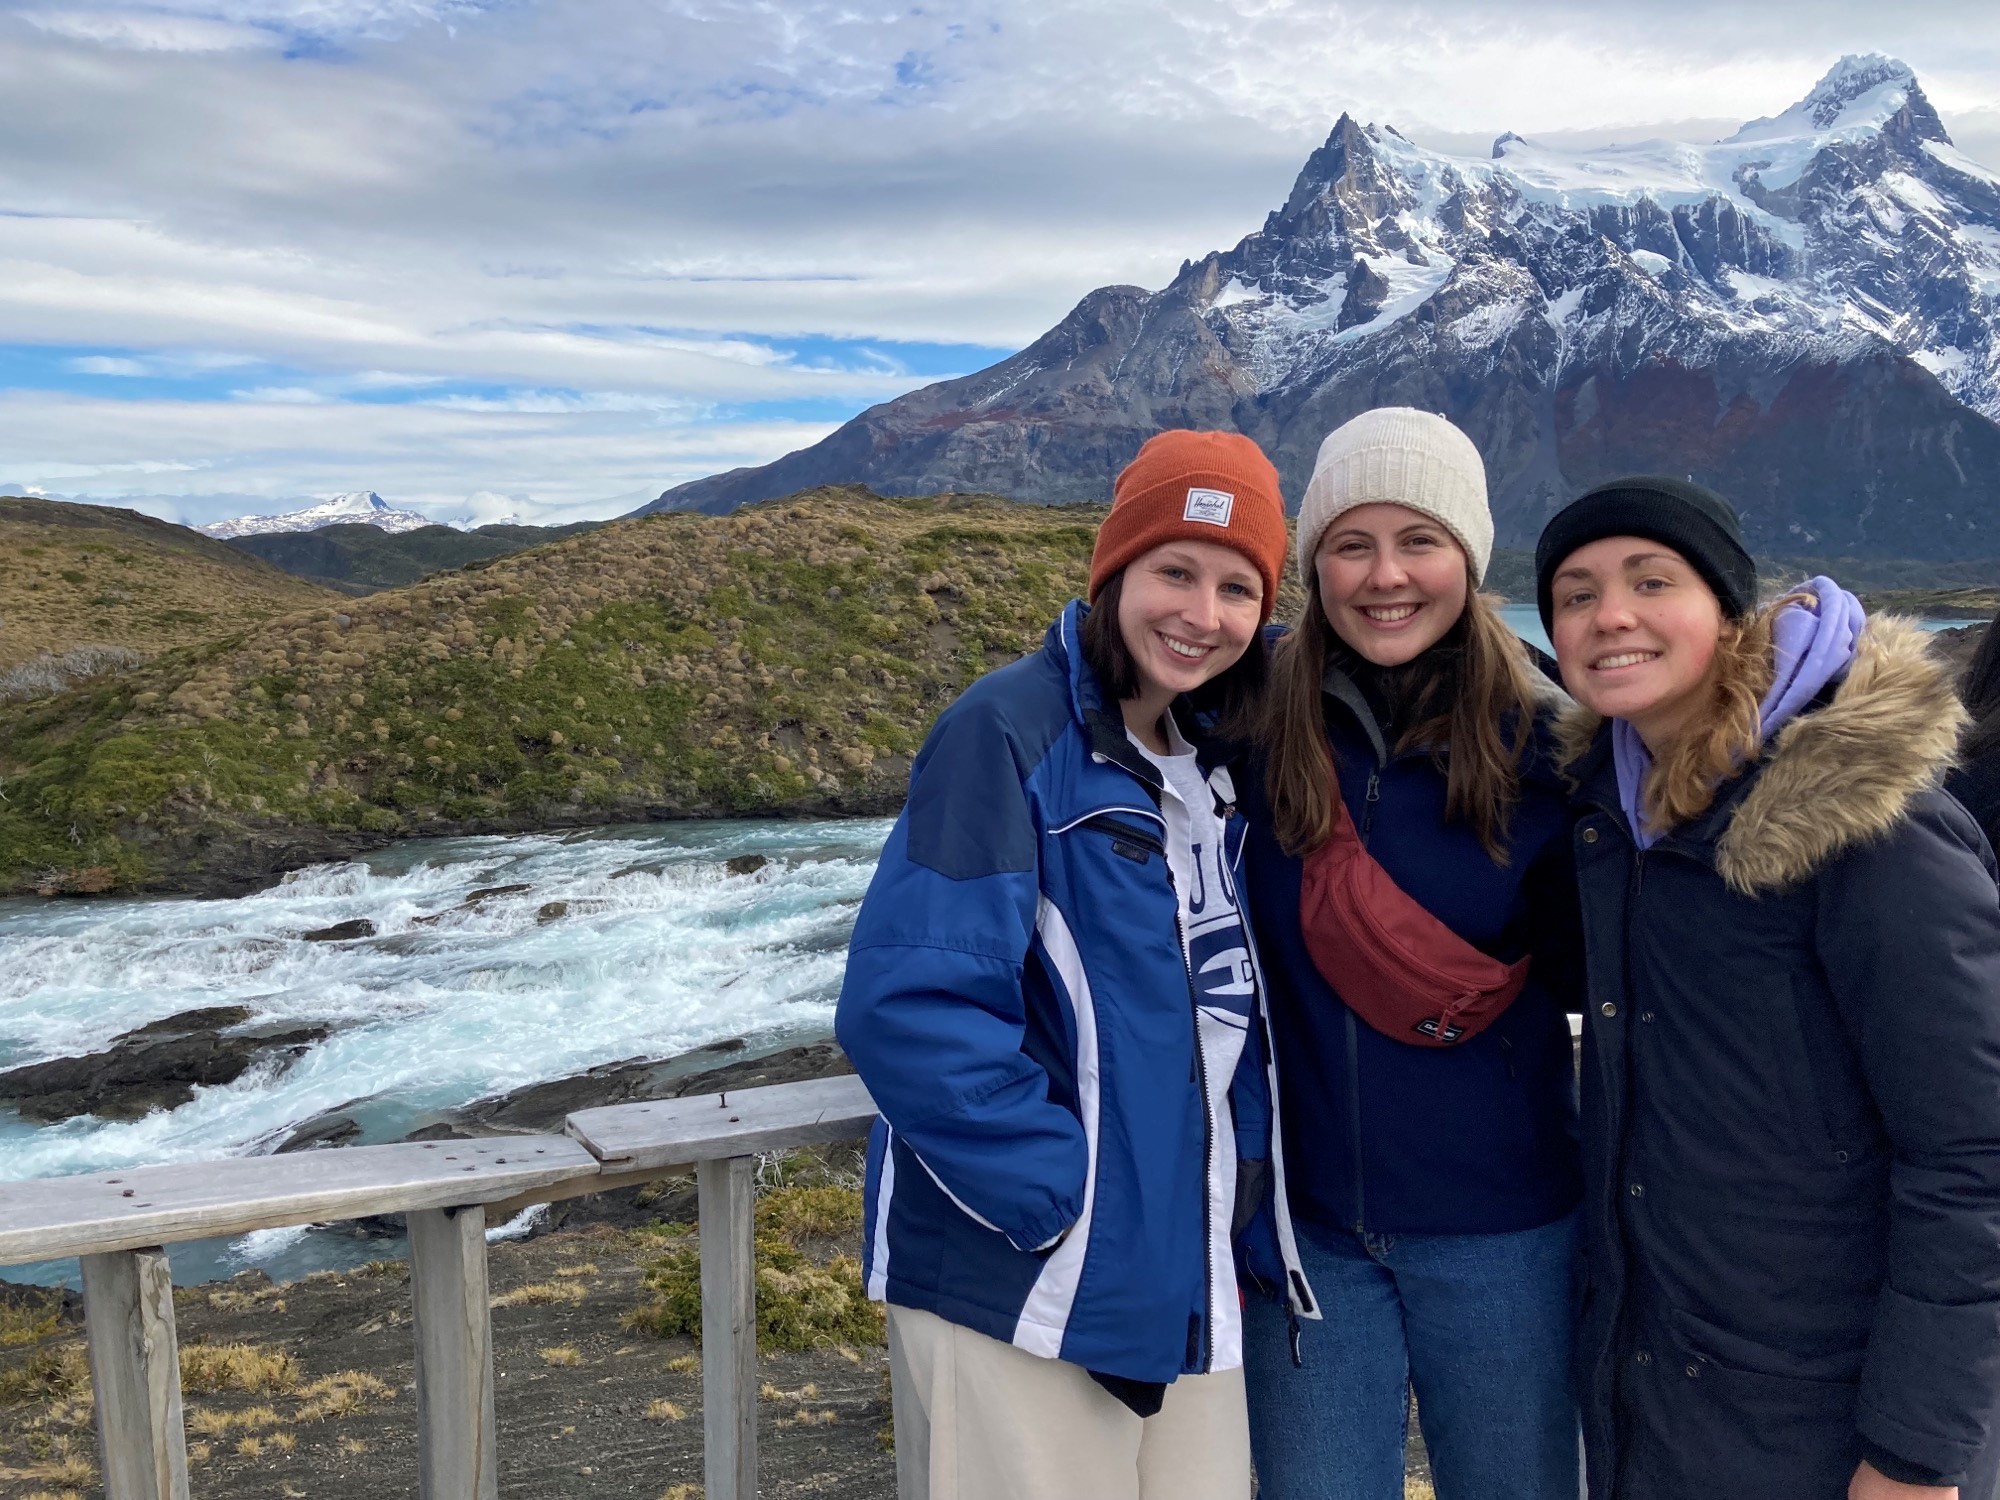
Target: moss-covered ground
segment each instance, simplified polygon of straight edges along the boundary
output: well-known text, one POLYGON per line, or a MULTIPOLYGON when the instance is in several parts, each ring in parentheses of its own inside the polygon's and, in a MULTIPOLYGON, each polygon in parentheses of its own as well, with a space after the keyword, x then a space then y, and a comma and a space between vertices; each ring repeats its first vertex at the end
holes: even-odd
POLYGON ((936 713, 978 674, 1033 647, 1064 601, 1081 588, 1099 512, 950 497, 893 500, 835 488, 716 517, 673 513, 638 518, 391 592, 321 604, 167 652, 141 668, 50 698, 0 707, 0 890, 58 892, 183 885, 222 867, 247 874, 311 847, 311 835, 364 840, 462 830, 671 816, 883 810, 899 800, 909 761, 936 713))
POLYGON ((5 496, 0 499, 0 675, 42 652, 63 653, 86 647, 120 647, 146 655, 239 631, 260 621, 337 599, 333 592, 192 531, 122 509, 5 496))

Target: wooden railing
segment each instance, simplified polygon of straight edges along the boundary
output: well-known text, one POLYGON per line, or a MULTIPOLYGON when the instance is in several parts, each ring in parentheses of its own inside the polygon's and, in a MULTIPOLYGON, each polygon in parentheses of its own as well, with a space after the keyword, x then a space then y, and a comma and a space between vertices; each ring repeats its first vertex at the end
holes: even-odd
POLYGON ((697 1174, 701 1269, 706 1500, 753 1500, 757 1493, 755 1288, 752 1205, 754 1162, 759 1153, 861 1136, 876 1112, 859 1079, 844 1077, 580 1112, 567 1118, 564 1134, 416 1143, 135 1169, 125 1172, 0 1184, 0 1266, 78 1256, 82 1266, 89 1363, 106 1500, 186 1500, 189 1495, 172 1288, 163 1246, 180 1241, 388 1213, 407 1215, 411 1264, 421 1496, 426 1500, 497 1500, 496 1432, 485 1232, 489 1216, 693 1171, 697 1174))

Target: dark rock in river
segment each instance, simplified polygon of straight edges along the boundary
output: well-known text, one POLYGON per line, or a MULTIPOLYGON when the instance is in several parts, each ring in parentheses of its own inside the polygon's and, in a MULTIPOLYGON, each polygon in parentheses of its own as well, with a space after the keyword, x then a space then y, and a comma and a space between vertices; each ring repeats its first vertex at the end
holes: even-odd
POLYGON ((544 925, 562 919, 569 912, 569 902, 561 900, 547 902, 537 910, 536 917, 538 925, 544 925))
POLYGON ((173 1109, 190 1101, 195 1088, 231 1083, 257 1061, 274 1055, 290 1061, 330 1034, 330 1026, 271 1022, 245 1027, 252 1013, 241 1007, 215 1007, 186 1012, 122 1034, 104 1052, 34 1064, 0 1073, 0 1099, 33 1123, 50 1123, 88 1113, 107 1120, 132 1120, 159 1109, 173 1109))
POLYGON ((763 868, 770 862, 766 856, 759 854, 748 854, 734 857, 728 860, 725 866, 727 873, 733 876, 752 874, 763 868))
POLYGON ((476 906, 487 900, 525 892, 531 889, 531 885, 524 883, 500 885, 476 889, 468 893, 461 904, 468 906, 476 906))
POLYGON ((281 1154, 346 1145, 356 1142, 362 1133, 361 1126, 349 1116, 342 1114, 330 1114, 317 1117, 296 1128, 271 1154, 281 1154))
POLYGON ((475 1102, 456 1112, 454 1119, 479 1132, 560 1132, 568 1115, 584 1109, 840 1075, 854 1071, 833 1041, 811 1043, 715 1066, 718 1057, 748 1049, 743 1039, 730 1039, 671 1059, 651 1061, 635 1059, 605 1064, 569 1078, 534 1085, 494 1098, 475 1102))
POLYGON ((303 941, 316 942, 342 941, 373 937, 376 932, 375 924, 371 920, 363 918, 340 923, 324 928, 306 932, 301 935, 303 941))

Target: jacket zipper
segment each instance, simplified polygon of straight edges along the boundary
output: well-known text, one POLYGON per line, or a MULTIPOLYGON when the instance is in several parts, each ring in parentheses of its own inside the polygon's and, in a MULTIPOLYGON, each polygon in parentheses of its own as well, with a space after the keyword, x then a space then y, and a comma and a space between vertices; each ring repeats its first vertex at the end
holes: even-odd
MULTIPOLYGON (((1344 1019, 1347 1063, 1352 1170, 1354 1182, 1354 1232, 1358 1235, 1366 1233, 1364 1170, 1358 1048, 1358 1027, 1353 1010, 1347 1007, 1344 1019)), ((1379 800, 1380 767, 1371 771, 1365 788, 1363 811, 1359 834, 1363 847, 1367 847, 1374 810, 1379 800)))
POLYGON ((1201 1310, 1200 1331, 1190 1327, 1190 1364, 1199 1363, 1199 1373, 1206 1373, 1210 1357, 1206 1344, 1215 1297, 1213 1253, 1213 1219, 1211 1183, 1215 1165, 1214 1129, 1205 1060, 1201 1039, 1199 1002, 1189 964, 1188 946, 1177 887, 1169 863, 1167 874, 1174 901, 1176 931, 1181 947, 1190 1008, 1193 1072, 1191 1081, 1196 1084, 1201 1105, 1204 1132, 1203 1173, 1201 1186, 1204 1305, 1201 1310))
MULTIPOLYGON (((1206 1373, 1211 1351, 1203 1349, 1215 1300, 1212 1231, 1213 1220, 1210 1183, 1214 1167, 1215 1143, 1204 1056, 1201 1044, 1199 1002, 1191 970, 1188 944, 1178 889, 1163 837, 1152 836, 1101 813, 1085 819, 1079 826, 1096 828, 1141 844, 1160 855, 1165 866, 1188 993, 1193 1067, 1191 1079, 1198 1087, 1204 1131, 1203 1172, 1201 1187, 1202 1213, 1203 1305, 1197 1317, 1190 1322, 1187 1363, 1200 1366, 1198 1373, 1206 1373)), ((1101 763, 1110 763, 1110 757, 1094 752, 1093 759, 1101 763)))

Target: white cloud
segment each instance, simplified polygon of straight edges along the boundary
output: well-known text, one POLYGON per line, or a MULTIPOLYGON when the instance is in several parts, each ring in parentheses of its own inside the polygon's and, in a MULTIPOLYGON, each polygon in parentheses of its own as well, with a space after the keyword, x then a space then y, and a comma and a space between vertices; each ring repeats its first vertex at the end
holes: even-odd
POLYGON ((78 40, 129 49, 186 52, 215 52, 280 46, 283 37, 270 30, 197 16, 161 14, 157 12, 104 9, 71 11, 31 10, 21 12, 22 19, 41 30, 78 40))
MULTIPOLYGON (((746 403, 826 399, 855 409, 920 383, 890 340, 1019 346, 1099 284, 1162 284, 1181 263, 1253 230, 1342 111, 1393 123, 1423 142, 1481 154, 1503 128, 1537 136, 1717 133, 1792 103, 1841 52, 1881 47, 1910 60, 1970 154, 2000 163, 2000 33, 1985 2, 1892 8, 1855 0, 1688 0, 1609 7, 1583 0, 1420 0, 1328 6, 1321 0, 1013 0, 868 10, 837 0, 594 0, 587 12, 549 0, 171 0, 113 5, 0 4, 0 343, 108 350, 79 373, 178 375, 242 367, 236 398, 148 452, 247 464, 287 494, 356 487, 327 441, 388 462, 411 404, 431 403, 423 420, 539 421, 541 434, 738 432, 705 459, 683 445, 636 478, 637 449, 572 447, 576 477, 602 495, 647 490, 764 449, 726 416, 746 403), (281 408, 327 420, 291 458, 245 412, 281 408), (789 356, 773 343, 808 337, 866 341, 879 352, 789 356), (417 403, 348 400, 403 387, 417 403)), ((43 458, 86 467, 114 448, 127 402, 66 420, 73 448, 43 458)), ((447 488, 513 495, 523 484, 485 466, 447 488)), ((442 494, 435 464, 414 456, 412 486, 442 494)), ((12 472, 13 430, 0 428, 0 472, 12 472)))
POLYGON ((68 368, 77 373, 111 377, 140 377, 149 373, 148 364, 136 359, 102 356, 75 357, 67 362, 68 368))
POLYGON ((136 495, 175 500, 177 519, 200 523, 308 496, 374 488, 394 504, 445 516, 458 514, 481 492, 506 496, 508 510, 532 519, 571 519, 622 513, 683 479, 746 463, 761 463, 824 436, 833 424, 789 421, 677 420, 649 410, 568 412, 470 411, 418 404, 385 406, 348 403, 122 401, 21 391, 0 393, 0 471, 14 482, 82 499, 124 503, 136 495))

